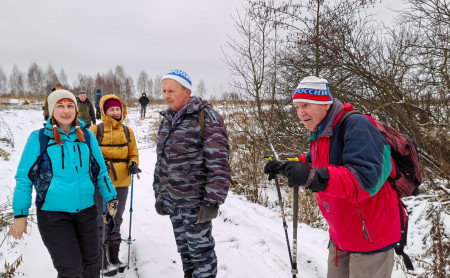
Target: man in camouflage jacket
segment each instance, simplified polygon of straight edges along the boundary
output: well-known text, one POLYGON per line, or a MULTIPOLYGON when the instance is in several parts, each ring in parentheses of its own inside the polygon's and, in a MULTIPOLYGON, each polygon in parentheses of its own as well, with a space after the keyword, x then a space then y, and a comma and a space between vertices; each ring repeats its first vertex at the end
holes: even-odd
POLYGON ((227 133, 223 120, 208 102, 191 95, 191 82, 189 76, 181 70, 174 70, 163 77, 161 82, 165 101, 169 108, 162 112, 163 119, 159 128, 157 146, 157 159, 154 176, 155 206, 157 213, 161 215, 170 215, 177 245, 182 260, 185 277, 211 278, 217 276, 217 260, 214 249, 214 240, 211 234, 212 228, 212 219, 218 216, 218 206, 223 204, 228 192, 231 175, 231 170, 228 162, 229 150, 227 133))

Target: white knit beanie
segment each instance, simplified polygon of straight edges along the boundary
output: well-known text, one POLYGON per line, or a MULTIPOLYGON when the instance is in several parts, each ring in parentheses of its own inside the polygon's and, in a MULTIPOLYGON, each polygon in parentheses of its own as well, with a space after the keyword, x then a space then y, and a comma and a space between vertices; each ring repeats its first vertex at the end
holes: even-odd
POLYGON ((62 89, 60 90, 56 90, 51 93, 48 97, 48 106, 50 118, 53 114, 53 111, 55 106, 59 100, 66 98, 72 99, 75 104, 76 108, 76 109, 78 112, 77 101, 75 97, 71 92, 67 90, 62 89))
POLYGON ((192 91, 192 84, 190 76, 185 72, 181 70, 177 69, 174 69, 161 78, 161 82, 166 79, 171 79, 176 81, 184 87, 192 91))

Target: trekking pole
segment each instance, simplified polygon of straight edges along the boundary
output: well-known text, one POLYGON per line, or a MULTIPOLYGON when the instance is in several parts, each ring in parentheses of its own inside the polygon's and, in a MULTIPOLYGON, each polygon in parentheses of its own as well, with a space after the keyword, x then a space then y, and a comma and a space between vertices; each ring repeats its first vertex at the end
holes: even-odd
POLYGON ((292 254, 293 258, 292 269, 293 278, 295 278, 298 273, 297 266, 297 234, 298 214, 298 194, 299 190, 298 186, 294 186, 294 200, 293 207, 294 211, 293 224, 293 241, 292 254))
POLYGON ((130 257, 130 249, 132 241, 131 238, 131 227, 132 223, 133 201, 133 189, 134 179, 134 175, 132 175, 131 184, 131 190, 130 207, 129 212, 130 212, 129 231, 129 235, 127 240, 128 248, 128 254, 127 269, 129 269, 130 257))
POLYGON ((102 257, 101 266, 101 277, 103 278, 104 276, 104 270, 105 246, 105 225, 106 207, 106 202, 103 198, 103 205, 102 224, 102 241, 101 248, 102 252, 101 253, 102 257))
MULTIPOLYGON (((299 188, 298 186, 294 186, 294 191, 293 210, 293 241, 292 254, 293 258, 292 269, 292 277, 295 278, 298 273, 297 264, 297 238, 298 216, 298 212, 299 208, 298 203, 299 188)), ((295 156, 289 156, 286 160, 293 161, 299 161, 299 158, 295 156)))
MULTIPOLYGON (((291 249, 288 234, 288 227, 285 216, 284 207, 284 203, 281 194, 280 186, 279 183, 278 178, 279 177, 275 176, 275 182, 279 200, 281 211, 281 213, 286 240, 291 266, 292 267, 293 260, 292 259, 291 249)), ((267 155, 263 157, 269 161, 273 161, 273 157, 269 155, 267 155)))

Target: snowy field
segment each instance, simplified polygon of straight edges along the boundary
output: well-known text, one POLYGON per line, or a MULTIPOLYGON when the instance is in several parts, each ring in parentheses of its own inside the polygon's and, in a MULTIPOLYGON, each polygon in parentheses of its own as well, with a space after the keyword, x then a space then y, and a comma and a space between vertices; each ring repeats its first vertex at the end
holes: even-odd
MULTIPOLYGON (((221 206, 218 218, 213 220, 213 235, 216 241, 216 250, 218 258, 218 278, 263 278, 292 277, 290 267, 282 221, 277 211, 247 201, 242 197, 230 192, 225 204, 221 206)), ((147 119, 140 119, 138 108, 128 109, 128 117, 126 122, 135 132, 139 148, 141 174, 139 179, 134 180, 132 239, 130 270, 115 277, 174 278, 182 276, 181 260, 178 255, 169 217, 159 216, 154 209, 154 196, 152 187, 154 166, 156 157, 154 144, 150 138, 155 127, 154 122, 160 120, 157 111, 162 110, 164 105, 147 110, 147 119)), ((14 136, 15 146, 9 161, 0 160, 0 204, 12 197, 15 184, 14 176, 25 143, 31 131, 41 128, 43 123, 42 111, 36 104, 32 110, 23 106, 2 108, 0 115, 8 124, 14 136)), ((23 261, 17 272, 23 277, 40 278, 56 277, 56 272, 53 267, 50 257, 40 237, 35 219, 29 222, 28 233, 23 240, 16 241, 8 236, 0 250, 0 264, 3 265, 5 260, 10 263, 23 253, 23 261)), ((300 222, 298 233, 298 261, 299 277, 311 278, 318 277, 326 277, 326 270, 328 235, 326 231, 314 229, 300 222)), ((130 197, 129 197, 122 227, 122 238, 128 238, 130 197)), ((128 254, 128 245, 124 242, 121 248, 121 259, 126 262, 128 254)), ((395 278, 408 277, 398 268, 394 273, 395 278)), ((292 222, 288 222, 291 245, 292 243, 292 222)), ((1 234, 2 241, 6 234, 1 234)))

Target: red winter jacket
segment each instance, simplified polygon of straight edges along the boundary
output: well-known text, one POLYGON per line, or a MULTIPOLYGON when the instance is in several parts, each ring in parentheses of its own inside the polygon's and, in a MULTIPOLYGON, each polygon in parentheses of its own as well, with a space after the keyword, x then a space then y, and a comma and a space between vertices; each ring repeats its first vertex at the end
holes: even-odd
POLYGON ((338 133, 340 127, 336 125, 341 117, 343 111, 354 110, 350 104, 343 105, 336 98, 324 121, 320 126, 319 131, 311 133, 310 144, 310 152, 306 155, 301 155, 300 159, 316 168, 327 168, 330 178, 324 191, 316 193, 316 198, 320 209, 329 226, 329 233, 331 239, 339 249, 347 251, 364 252, 384 251, 400 240, 401 232, 399 203, 396 193, 387 181, 388 176, 393 172, 389 146, 377 128, 363 115, 355 114, 348 117, 343 124, 345 129, 344 144, 340 143, 338 133))

